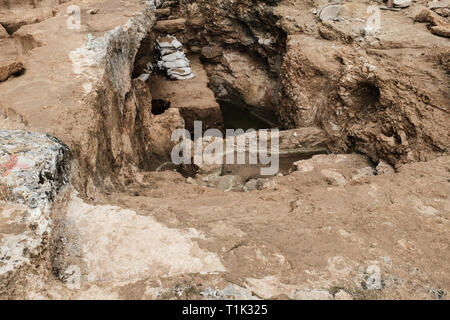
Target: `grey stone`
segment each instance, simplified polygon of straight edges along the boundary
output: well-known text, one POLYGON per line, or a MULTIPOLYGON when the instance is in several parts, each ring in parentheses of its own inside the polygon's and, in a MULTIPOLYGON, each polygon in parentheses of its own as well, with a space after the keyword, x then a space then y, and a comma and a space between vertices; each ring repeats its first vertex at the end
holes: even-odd
POLYGON ((69 149, 55 138, 48 135, 17 130, 0 130, 0 186, 6 187, 9 196, 8 200, 24 204, 32 208, 36 208, 44 204, 53 199, 54 194, 64 185, 69 181, 70 165, 71 155, 69 149))
POLYGON ((339 18, 339 14, 342 8, 343 7, 339 4, 331 4, 321 9, 320 14, 319 12, 319 17, 321 21, 334 20, 338 19, 339 18))
POLYGON ((156 44, 156 49, 159 51, 160 57, 159 61, 157 61, 157 65, 158 69, 168 72, 167 73, 168 78, 172 80, 184 80, 191 79, 195 77, 195 75, 189 67, 190 63, 183 50, 182 44, 173 36, 168 35, 164 37, 157 39, 156 44))
POLYGON ((381 160, 377 166, 376 169, 377 174, 379 175, 386 174, 390 174, 395 173, 395 169, 388 163, 382 160, 381 160))
POLYGON ((410 6, 412 2, 411 0, 395 0, 393 1, 394 7, 401 8, 406 8, 410 6))

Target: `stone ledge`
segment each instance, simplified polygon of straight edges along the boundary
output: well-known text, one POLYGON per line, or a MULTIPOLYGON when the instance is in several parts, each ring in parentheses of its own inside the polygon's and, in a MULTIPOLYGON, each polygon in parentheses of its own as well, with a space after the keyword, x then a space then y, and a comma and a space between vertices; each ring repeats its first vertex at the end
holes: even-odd
POLYGON ((51 214, 52 203, 60 189, 69 182, 71 163, 71 154, 69 149, 55 138, 48 135, 17 130, 0 130, 0 299, 4 294, 8 296, 21 294, 32 275, 44 276, 50 270, 49 245, 51 238, 53 224, 51 214))
POLYGON ((53 199, 57 191, 68 182, 69 178, 71 153, 69 149, 55 138, 48 135, 17 130, 0 130, 0 186, 6 187, 6 200, 17 202, 24 204, 31 208, 41 207, 53 199))

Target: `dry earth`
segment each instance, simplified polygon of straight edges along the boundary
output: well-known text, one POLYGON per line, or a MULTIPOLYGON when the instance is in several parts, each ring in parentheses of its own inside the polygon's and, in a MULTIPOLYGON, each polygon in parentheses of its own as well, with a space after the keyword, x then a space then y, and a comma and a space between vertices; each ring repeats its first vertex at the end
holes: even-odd
POLYGON ((177 1, 145 0, 0 0, 0 299, 448 299, 450 292, 450 176, 449 135, 450 79, 449 2, 443 0, 433 6, 422 0, 412 1, 407 8, 380 11, 381 25, 376 32, 366 29, 370 5, 383 6, 382 1, 342 1, 331 10, 326 0, 181 0, 177 1), (280 129, 280 153, 288 156, 280 176, 258 177, 248 168, 170 165, 171 133, 180 127, 192 131, 193 120, 202 120, 208 128, 224 129, 223 106, 240 106, 245 112, 234 117, 254 117, 280 129), (182 43, 196 78, 174 82, 154 70, 148 79, 141 77, 156 60, 155 39, 171 33, 182 43), (68 22, 76 18, 76 8, 80 8, 80 29, 68 28, 68 22), (425 8, 431 8, 423 19, 415 16, 425 8))

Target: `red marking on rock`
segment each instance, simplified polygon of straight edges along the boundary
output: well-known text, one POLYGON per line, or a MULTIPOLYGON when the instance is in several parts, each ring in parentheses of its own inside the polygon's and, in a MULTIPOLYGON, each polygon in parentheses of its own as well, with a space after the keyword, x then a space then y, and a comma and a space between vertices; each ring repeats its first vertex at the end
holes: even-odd
POLYGON ((17 154, 12 154, 14 155, 10 155, 10 157, 8 161, 6 163, 0 164, 0 172, 2 175, 4 177, 8 175, 9 175, 10 171, 17 165, 18 158, 17 154))

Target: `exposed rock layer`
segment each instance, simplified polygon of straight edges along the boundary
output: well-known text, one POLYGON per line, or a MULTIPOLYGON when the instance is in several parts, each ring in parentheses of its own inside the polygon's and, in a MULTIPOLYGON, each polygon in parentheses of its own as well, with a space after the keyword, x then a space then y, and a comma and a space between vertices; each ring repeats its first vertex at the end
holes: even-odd
POLYGON ((318 126, 324 129, 332 140, 329 148, 337 152, 355 150, 367 154, 375 162, 384 159, 395 165, 412 161, 432 159, 448 151, 449 93, 448 58, 449 42, 429 33, 424 26, 415 24, 407 17, 421 9, 422 1, 400 11, 383 11, 381 29, 373 36, 364 34, 369 17, 366 4, 344 2, 340 8, 337 19, 322 22, 313 14, 325 6, 325 1, 318 2, 315 9, 306 1, 216 1, 180 1, 187 20, 183 36, 192 49, 201 52, 217 97, 226 100, 236 101, 265 110, 272 108, 279 113, 280 123, 283 127, 318 126), (401 34, 416 34, 413 38, 396 34, 394 29, 401 34))
MULTIPOLYGON (((319 23, 311 1, 194 1, 166 2, 158 12, 154 9, 163 1, 71 1, 82 7, 82 27, 77 32, 66 28, 65 6, 48 0, 37 3, 43 14, 27 7, 37 20, 8 23, 0 16, 9 34, 3 40, 17 43, 12 56, 20 55, 26 72, 0 83, 0 127, 51 133, 73 150, 73 194, 53 196, 68 179, 67 147, 44 134, 18 133, 32 140, 38 138, 39 146, 29 146, 0 160, 2 182, 9 179, 0 207, 0 258, 13 257, 0 262, 0 294, 2 298, 120 298, 133 299, 180 298, 400 299, 405 298, 446 299, 450 290, 448 242, 449 199, 448 114, 448 43, 427 31, 425 24, 413 24, 410 18, 420 1, 405 9, 382 13, 387 22, 375 37, 365 34, 366 4, 343 1, 337 17, 319 23), (209 189, 197 179, 186 178, 175 172, 148 172, 156 163, 167 161, 171 148, 170 133, 177 128, 189 127, 197 117, 210 118, 213 127, 222 123, 213 94, 204 90, 183 109, 186 101, 159 114, 153 108, 152 83, 132 78, 141 60, 148 59, 157 15, 174 22, 165 25, 194 52, 201 55, 217 97, 242 104, 265 115, 264 111, 278 111, 282 126, 293 129, 279 133, 282 148, 327 147, 335 152, 356 151, 365 154, 321 155, 297 162, 291 175, 245 181, 242 176, 220 176, 218 169, 209 189), (33 163, 19 156, 37 152, 42 159, 33 163), (196 115, 198 98, 203 101, 207 115, 196 115), (249 192, 230 193, 237 184, 249 192), (94 5, 100 8, 95 14, 88 13, 94 5), (23 174, 31 178, 24 183, 23 174)), ((192 61, 199 64, 201 88, 206 88, 207 76, 194 53, 192 61)), ((26 2, 0 2, 13 11, 26 2)), ((329 1, 317 1, 317 10, 329 1)), ((0 141, 2 148, 11 144, 0 141)))

